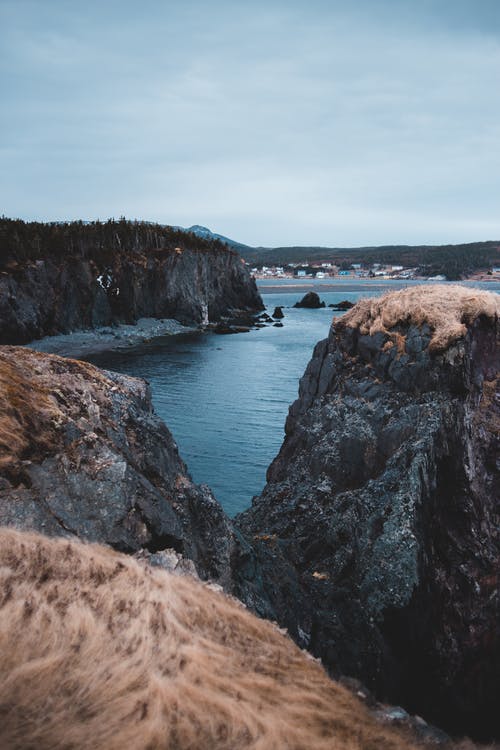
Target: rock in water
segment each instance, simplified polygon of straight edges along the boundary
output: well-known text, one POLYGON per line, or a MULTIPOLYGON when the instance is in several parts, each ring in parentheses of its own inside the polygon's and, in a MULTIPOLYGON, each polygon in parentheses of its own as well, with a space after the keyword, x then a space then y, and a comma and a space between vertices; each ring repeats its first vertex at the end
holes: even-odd
POLYGON ((460 286, 415 287, 360 302, 333 325, 328 340, 320 341, 300 383, 299 398, 290 409, 283 446, 268 471, 266 490, 238 520, 241 529, 256 542, 279 622, 334 671, 361 678, 381 695, 455 732, 465 732, 487 739, 500 733, 497 699, 500 668, 498 562, 500 558, 500 538, 498 534, 500 467, 499 324, 500 296, 460 286))
POLYGON ((328 307, 332 308, 337 311, 345 311, 350 309, 354 307, 354 303, 348 300, 343 300, 342 302, 329 304, 328 307))
POLYGON ((319 295, 315 292, 307 292, 304 296, 300 301, 294 304, 294 308, 299 308, 316 309, 325 307, 325 302, 320 300, 319 295))
POLYGON ((272 318, 278 320, 279 320, 284 318, 283 307, 281 306, 276 306, 273 313, 272 318))

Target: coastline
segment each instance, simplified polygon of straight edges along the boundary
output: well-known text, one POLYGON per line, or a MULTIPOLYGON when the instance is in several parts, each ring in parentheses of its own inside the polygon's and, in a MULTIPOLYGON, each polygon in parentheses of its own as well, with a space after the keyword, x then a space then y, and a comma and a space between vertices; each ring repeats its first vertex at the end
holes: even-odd
POLYGON ((190 333, 200 330, 196 327, 183 325, 174 319, 141 318, 134 324, 119 324, 115 326, 106 326, 89 329, 79 330, 66 334, 59 334, 45 337, 29 342, 26 347, 39 352, 56 354, 62 356, 76 358, 102 352, 129 348, 135 345, 144 343, 155 338, 190 333))

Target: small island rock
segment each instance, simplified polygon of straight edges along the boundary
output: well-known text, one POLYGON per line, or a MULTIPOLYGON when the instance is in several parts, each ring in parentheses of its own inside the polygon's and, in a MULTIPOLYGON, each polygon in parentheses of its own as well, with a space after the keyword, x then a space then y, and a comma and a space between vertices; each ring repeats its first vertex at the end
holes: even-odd
POLYGON ((337 311, 346 311, 354 307, 354 303, 348 300, 344 300, 338 303, 332 303, 327 306, 337 311))
POLYGON ((295 303, 294 308, 299 308, 316 309, 325 307, 325 302, 320 300, 319 295, 315 292, 307 292, 304 296, 300 302, 295 303))

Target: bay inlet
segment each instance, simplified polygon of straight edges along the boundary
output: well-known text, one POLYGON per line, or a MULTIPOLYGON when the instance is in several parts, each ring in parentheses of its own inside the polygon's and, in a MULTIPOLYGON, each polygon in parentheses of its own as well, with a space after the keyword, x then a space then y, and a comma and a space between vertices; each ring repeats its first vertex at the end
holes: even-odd
MULTIPOLYGON (((316 310, 293 309, 293 305, 307 291, 314 289, 327 304, 334 304, 346 299, 353 302, 362 297, 376 296, 386 291, 409 286, 408 282, 343 282, 269 279, 258 284, 269 315, 278 304, 284 306, 283 329, 270 326, 233 336, 220 336, 203 332, 159 338, 125 350, 98 353, 86 358, 98 366, 146 379, 151 386, 155 409, 171 430, 194 482, 208 484, 229 515, 233 516, 247 508, 253 496, 260 493, 265 483, 266 470, 280 448, 284 435, 284 426, 289 406, 297 397, 299 381, 318 341, 327 336, 334 313, 329 307, 316 310)), ((500 283, 477 284, 494 292, 500 290, 500 283)))

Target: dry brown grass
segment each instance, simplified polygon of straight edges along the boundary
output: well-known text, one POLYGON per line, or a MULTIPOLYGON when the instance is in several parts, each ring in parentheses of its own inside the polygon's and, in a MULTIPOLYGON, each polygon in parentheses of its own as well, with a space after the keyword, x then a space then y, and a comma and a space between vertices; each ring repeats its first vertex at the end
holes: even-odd
POLYGON ((94 390, 98 400, 106 399, 110 388, 117 387, 96 368, 83 362, 61 358, 54 355, 42 354, 20 347, 2 346, 0 350, 0 472, 11 475, 17 473, 22 460, 34 460, 56 449, 60 440, 59 427, 73 415, 76 419, 91 407, 96 397, 91 392, 93 384, 100 386, 94 390), (85 390, 87 398, 81 398, 85 390))
MULTIPOLYGON (((380 297, 359 300, 355 306, 342 317, 337 325, 358 328, 362 334, 372 335, 378 332, 390 333, 396 327, 402 325, 415 325, 419 327, 426 324, 432 329, 432 336, 429 348, 433 351, 443 351, 454 342, 466 334, 467 329, 480 315, 491 319, 500 316, 500 295, 490 292, 467 288, 459 285, 423 285, 388 293, 380 297)), ((401 352, 401 342, 395 338, 394 342, 401 352)), ((392 332, 392 337, 397 336, 396 332, 392 332)))
POLYGON ((231 600, 196 581, 141 567, 136 561, 101 547, 47 538, 10 529, 0 529, 0 747, 15 750, 34 748, 38 750, 160 750, 237 750, 248 747, 255 750, 398 749, 414 747, 400 733, 376 722, 366 708, 347 690, 329 679, 319 664, 309 658, 271 624, 258 619, 231 600))

